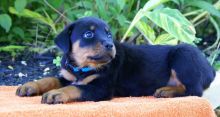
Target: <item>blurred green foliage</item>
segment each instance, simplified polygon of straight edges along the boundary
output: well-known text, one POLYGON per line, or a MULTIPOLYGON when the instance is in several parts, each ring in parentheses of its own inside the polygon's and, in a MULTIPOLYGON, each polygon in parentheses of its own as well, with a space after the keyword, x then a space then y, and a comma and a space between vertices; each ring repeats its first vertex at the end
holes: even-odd
POLYGON ((220 26, 220 0, 1 0, 0 9, 0 50, 4 51, 6 49, 1 49, 10 46, 19 46, 29 48, 29 50, 37 52, 44 50, 52 46, 54 37, 62 30, 65 25, 82 17, 89 16, 94 16, 99 17, 106 21, 110 26, 115 39, 129 42, 133 42, 136 44, 150 43, 151 44, 170 44, 174 45, 183 42, 196 45, 206 37, 214 34, 214 42, 203 48, 206 54, 210 55, 209 59, 212 64, 219 64, 217 60, 219 54, 220 26))

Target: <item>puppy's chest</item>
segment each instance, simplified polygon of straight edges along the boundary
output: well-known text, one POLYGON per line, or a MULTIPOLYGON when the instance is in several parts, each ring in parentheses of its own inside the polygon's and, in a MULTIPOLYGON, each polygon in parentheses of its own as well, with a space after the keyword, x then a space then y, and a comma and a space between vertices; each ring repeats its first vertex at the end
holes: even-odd
POLYGON ((95 72, 91 71, 92 72, 83 73, 85 72, 72 72, 68 70, 62 68, 60 72, 60 75, 64 77, 66 80, 71 81, 72 81, 72 84, 82 85, 83 83, 84 85, 89 83, 95 79, 98 78, 99 75, 95 72))

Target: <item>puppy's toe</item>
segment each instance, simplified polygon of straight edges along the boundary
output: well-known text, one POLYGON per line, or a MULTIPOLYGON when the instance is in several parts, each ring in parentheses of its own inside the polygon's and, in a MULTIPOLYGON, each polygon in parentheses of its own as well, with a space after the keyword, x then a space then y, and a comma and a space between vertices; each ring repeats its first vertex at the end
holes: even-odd
POLYGON ((60 92, 59 90, 54 90, 50 91, 46 93, 43 94, 42 98, 41 103, 48 104, 54 104, 65 103, 69 101, 69 99, 68 94, 67 96, 64 92, 60 92))
POLYGON ((38 95, 39 90, 36 84, 31 82, 27 83, 19 87, 18 88, 16 91, 16 95, 21 96, 19 97, 28 96, 33 96, 38 95))
POLYGON ((170 98, 175 96, 175 91, 171 89, 165 88, 160 88, 159 90, 158 88, 154 94, 154 97, 161 98, 170 98))

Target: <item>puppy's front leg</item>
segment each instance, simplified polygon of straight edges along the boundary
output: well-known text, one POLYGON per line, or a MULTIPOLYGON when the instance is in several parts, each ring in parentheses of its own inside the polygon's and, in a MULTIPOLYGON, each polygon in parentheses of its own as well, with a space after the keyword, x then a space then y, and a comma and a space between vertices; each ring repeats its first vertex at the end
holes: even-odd
POLYGON ((35 82, 30 82, 26 83, 23 85, 19 87, 18 88, 16 92, 16 95, 21 96, 33 96, 42 94, 50 90, 55 89, 62 87, 62 84, 61 84, 59 79, 54 77, 47 77, 49 78, 44 78, 39 80, 35 82))
POLYGON ((109 99, 111 98, 112 94, 104 88, 97 87, 90 85, 71 85, 58 89, 52 90, 44 94, 43 94, 41 103, 52 104, 65 103, 75 101, 97 101, 109 99))

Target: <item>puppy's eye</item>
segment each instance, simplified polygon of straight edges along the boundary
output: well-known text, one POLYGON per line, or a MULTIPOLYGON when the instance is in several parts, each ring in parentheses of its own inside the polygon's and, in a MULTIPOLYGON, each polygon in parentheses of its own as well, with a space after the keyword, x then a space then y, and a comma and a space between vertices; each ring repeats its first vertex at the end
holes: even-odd
POLYGON ((90 39, 94 37, 94 33, 92 31, 88 31, 84 33, 83 36, 85 39, 90 39))
POLYGON ((107 37, 109 38, 113 38, 112 37, 111 33, 107 33, 107 37))

